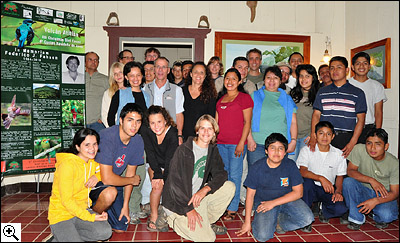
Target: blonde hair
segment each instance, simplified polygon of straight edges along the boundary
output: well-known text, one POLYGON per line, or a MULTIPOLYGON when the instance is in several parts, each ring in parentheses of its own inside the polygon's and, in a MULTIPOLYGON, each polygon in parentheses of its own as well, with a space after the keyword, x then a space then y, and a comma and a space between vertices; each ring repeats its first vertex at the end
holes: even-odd
MULTIPOLYGON (((196 134, 197 134, 200 128, 200 122, 204 120, 209 121, 212 126, 215 134, 214 135, 210 143, 213 144, 216 142, 216 138, 219 132, 219 126, 215 119, 210 115, 208 114, 204 114, 198 119, 195 126, 195 130, 196 134)), ((197 141, 198 137, 196 135, 195 141, 197 141)))
POLYGON ((125 65, 119 62, 114 62, 111 66, 109 72, 109 83, 110 87, 108 90, 108 94, 111 99, 115 92, 119 90, 119 87, 117 83, 114 78, 114 74, 113 72, 115 68, 119 68, 123 73, 124 66, 125 65))

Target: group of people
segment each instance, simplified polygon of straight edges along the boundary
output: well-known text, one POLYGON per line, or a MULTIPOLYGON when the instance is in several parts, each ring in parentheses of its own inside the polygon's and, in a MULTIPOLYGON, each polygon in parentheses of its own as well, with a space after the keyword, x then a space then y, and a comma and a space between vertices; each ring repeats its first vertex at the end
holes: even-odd
POLYGON ((171 228, 183 238, 194 241, 214 241, 217 234, 226 234, 226 228, 214 223, 221 218, 226 221, 236 219, 239 203, 245 204, 245 222, 236 234, 240 235, 252 233, 257 240, 266 241, 273 237, 274 232, 281 233, 298 229, 311 233, 315 215, 323 222, 328 222, 330 218, 337 217, 351 229, 358 230, 365 221, 365 215, 371 214, 378 228, 383 228, 398 217, 397 199, 399 194, 398 159, 388 152, 388 134, 382 129, 383 107, 386 98, 382 84, 367 77, 370 66, 370 56, 363 52, 354 55, 351 67, 356 76, 346 79, 349 70, 347 58, 339 56, 333 57, 328 65, 321 65, 317 71, 313 65, 305 64, 302 54, 297 52, 290 54, 288 61, 261 70, 262 52, 255 48, 248 51, 246 57, 238 56, 224 74, 220 57, 212 57, 209 62, 174 62, 171 69, 169 61, 155 47, 145 51, 146 62, 135 62, 131 50, 119 52, 118 61, 111 65, 108 79, 97 71, 99 56, 93 52, 86 53, 86 84, 87 100, 87 126, 76 133, 70 150, 57 154, 56 169, 49 209, 49 219, 53 236, 58 241, 69 240, 72 227, 78 240, 104 240, 110 238, 112 232, 126 232, 129 223, 138 224, 141 218, 147 218, 147 230, 164 232, 171 228), (96 227, 93 234, 86 233, 96 227))

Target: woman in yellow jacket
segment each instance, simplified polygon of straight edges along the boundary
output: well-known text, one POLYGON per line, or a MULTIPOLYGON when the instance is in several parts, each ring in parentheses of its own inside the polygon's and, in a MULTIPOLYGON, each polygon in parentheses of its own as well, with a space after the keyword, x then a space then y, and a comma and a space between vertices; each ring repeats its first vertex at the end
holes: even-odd
POLYGON ((108 217, 107 213, 98 214, 90 209, 91 203, 89 196, 91 190, 101 178, 100 175, 99 165, 94 159, 98 151, 98 146, 100 138, 97 132, 91 129, 83 128, 76 132, 70 149, 65 152, 57 153, 56 158, 56 170, 54 174, 54 178, 48 213, 48 218, 53 236, 57 242, 64 242, 93 241, 106 240, 111 237, 112 231, 110 226, 107 221, 108 217))

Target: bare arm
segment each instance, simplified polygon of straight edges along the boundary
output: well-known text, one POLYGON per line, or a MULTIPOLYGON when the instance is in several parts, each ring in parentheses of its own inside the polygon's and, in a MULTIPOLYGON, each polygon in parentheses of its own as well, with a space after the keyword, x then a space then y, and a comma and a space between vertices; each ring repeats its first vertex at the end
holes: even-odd
POLYGON ((290 131, 291 141, 288 146, 287 153, 291 153, 291 152, 295 151, 296 147, 298 131, 297 122, 297 118, 296 113, 293 113, 292 118, 290 131))
POLYGON ((311 151, 313 152, 315 151, 316 141, 315 125, 320 121, 321 111, 314 109, 312 116, 311 125, 310 139, 308 145, 309 146, 311 151))
POLYGON ((245 220, 240 230, 236 232, 235 233, 239 236, 240 236, 247 233, 248 237, 250 235, 251 227, 251 214, 254 202, 254 198, 256 191, 255 189, 252 189, 248 187, 247 190, 246 195, 245 212, 246 210, 245 220))
MULTIPOLYGON (((183 113, 177 113, 176 116, 176 122, 178 131, 178 135, 182 135, 183 126, 184 122, 184 118, 183 113)), ((183 143, 183 138, 181 137, 179 137, 179 145, 183 143)))
POLYGON ((376 128, 382 128, 383 120, 383 100, 382 100, 379 102, 375 103, 374 107, 375 109, 375 120, 376 128))
POLYGON ((236 147, 235 151, 235 155, 236 157, 240 157, 244 152, 244 147, 245 141, 246 141, 250 131, 251 125, 252 113, 252 109, 251 107, 244 110, 243 109, 244 122, 244 126, 242 131, 242 135, 239 142, 236 147))
POLYGON ((357 115, 357 121, 356 125, 354 129, 353 135, 351 139, 347 145, 342 149, 343 153, 344 154, 342 154, 344 158, 348 158, 347 157, 350 153, 354 147, 357 143, 358 139, 361 134, 365 123, 365 119, 366 113, 360 113, 358 114, 357 115))
POLYGON ((140 181, 140 177, 136 175, 129 177, 126 174, 126 177, 122 177, 118 175, 117 175, 112 171, 112 167, 113 166, 109 165, 100 164, 100 172, 102 180, 102 182, 106 185, 120 186, 133 185, 138 185, 140 181))
POLYGON ((288 193, 281 197, 268 201, 264 201, 258 206, 256 210, 258 213, 262 212, 264 213, 272 209, 276 206, 282 205, 299 199, 302 198, 303 194, 303 183, 292 187, 292 191, 288 193))

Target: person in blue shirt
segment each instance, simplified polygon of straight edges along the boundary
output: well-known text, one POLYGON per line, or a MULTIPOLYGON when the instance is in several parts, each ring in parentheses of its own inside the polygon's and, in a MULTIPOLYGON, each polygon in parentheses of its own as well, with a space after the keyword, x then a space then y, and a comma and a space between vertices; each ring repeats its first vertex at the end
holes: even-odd
POLYGON ((121 233, 126 231, 130 222, 129 207, 129 200, 132 192, 133 186, 138 186, 140 182, 140 176, 135 174, 137 166, 144 163, 144 143, 142 138, 138 132, 142 122, 143 112, 137 104, 133 103, 127 103, 123 108, 120 114, 119 124, 102 130, 100 133, 100 139, 99 150, 95 158, 100 165, 101 182, 100 180, 90 193, 90 197, 94 206, 92 207, 95 212, 101 212, 107 210, 108 216, 108 220, 114 232, 121 233), (125 169, 127 170, 125 176, 121 176, 125 169))
POLYGON ((288 142, 284 135, 278 133, 273 133, 265 139, 265 151, 268 156, 259 160, 250 168, 244 184, 247 188, 245 210, 250 213, 253 208, 255 210, 254 219, 251 224, 251 214, 245 214, 245 221, 240 230, 235 233, 239 236, 245 234, 249 235, 253 227, 253 234, 257 241, 266 241, 273 238, 279 220, 280 228, 284 231, 292 231, 298 229, 302 229, 306 232, 304 229, 310 226, 314 219, 313 213, 301 198, 303 194, 303 180, 295 162, 291 159, 285 158, 288 142))

